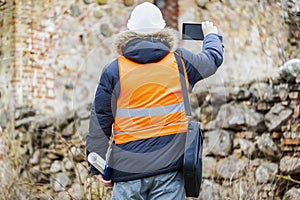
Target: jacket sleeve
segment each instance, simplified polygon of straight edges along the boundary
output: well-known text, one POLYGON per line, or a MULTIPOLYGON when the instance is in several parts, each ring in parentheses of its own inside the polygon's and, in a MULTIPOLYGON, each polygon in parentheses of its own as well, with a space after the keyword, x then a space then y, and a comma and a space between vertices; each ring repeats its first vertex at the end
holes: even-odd
MULTIPOLYGON (((101 75, 100 79, 95 95, 93 103, 91 108, 89 128, 88 133, 86 137, 86 151, 87 155, 92 152, 97 152, 104 160, 108 148, 110 137, 112 133, 112 125, 114 121, 113 113, 114 105, 112 105, 114 101, 112 100, 114 95, 114 86, 112 77, 110 75, 109 69, 110 65, 104 68, 104 69, 101 75)), ((90 174, 100 174, 100 172, 89 163, 90 174)))
POLYGON ((208 77, 215 73, 220 65, 222 64, 223 60, 223 53, 222 36, 215 34, 209 34, 204 38, 202 52, 195 54, 183 48, 180 48, 176 51, 180 54, 184 61, 189 80, 189 82, 193 88, 195 83, 199 81, 204 78, 208 77))

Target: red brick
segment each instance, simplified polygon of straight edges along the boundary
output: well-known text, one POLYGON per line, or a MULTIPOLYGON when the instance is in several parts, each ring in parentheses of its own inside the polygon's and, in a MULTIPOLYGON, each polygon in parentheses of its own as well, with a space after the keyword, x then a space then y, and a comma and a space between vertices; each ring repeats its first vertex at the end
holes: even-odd
POLYGON ((26 73, 33 73, 35 71, 32 69, 23 69, 23 72, 26 73))
POLYGON ((49 99, 54 100, 55 98, 55 96, 46 96, 46 99, 49 99))
POLYGON ((40 66, 33 65, 32 68, 35 69, 44 69, 42 68, 44 67, 40 66))

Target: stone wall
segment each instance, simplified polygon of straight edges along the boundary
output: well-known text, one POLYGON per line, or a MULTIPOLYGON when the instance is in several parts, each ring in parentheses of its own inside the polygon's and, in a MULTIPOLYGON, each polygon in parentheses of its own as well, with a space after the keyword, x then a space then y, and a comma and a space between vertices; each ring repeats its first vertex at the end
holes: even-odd
MULTIPOLYGON (((300 181, 299 177, 300 151, 300 128, 299 124, 300 100, 300 68, 299 61, 288 64, 281 68, 280 75, 276 78, 241 85, 231 86, 207 87, 201 84, 193 93, 191 100, 194 118, 201 121, 204 135, 203 164, 203 181, 200 199, 291 199, 299 194, 300 181)), ((100 186, 94 178, 88 175, 85 157, 85 137, 88 129, 90 105, 86 105, 74 112, 66 113, 62 116, 55 118, 38 114, 36 110, 25 108, 17 109, 15 115, 15 129, 5 136, 11 139, 7 144, 7 155, 2 155, 6 157, 13 156, 12 169, 17 168, 17 178, 13 179, 16 186, 22 183, 23 188, 17 195, 30 199, 33 197, 37 199, 46 199, 50 197, 56 199, 98 199, 100 195, 104 199, 110 197, 110 191, 100 186)))
POLYGON ((92 101, 95 89, 98 83, 99 77, 104 66, 116 57, 116 52, 114 49, 113 42, 115 35, 121 31, 125 30, 125 25, 131 10, 138 2, 130 1, 103 1, 88 0, 84 1, 55 1, 53 5, 55 9, 55 28, 56 26, 55 38, 53 42, 56 59, 54 69, 57 75, 55 85, 57 97, 55 101, 57 114, 63 113, 62 112, 75 110, 81 106, 92 101))
MULTIPOLYGON (((1 91, 6 94, 11 90, 14 97, 12 100, 16 107, 25 105, 36 108, 42 112, 49 114, 58 114, 75 109, 81 105, 90 102, 93 96, 102 68, 117 56, 112 44, 117 34, 126 29, 126 23, 132 9, 144 0, 128 1, 98 1, 94 0, 64 1, 13 0, 1 2, 1 40, 3 44, 0 56, 2 65, 0 73, 2 84, 1 91)), ((207 80, 208 85, 214 83, 222 84, 229 81, 240 82, 257 79, 274 74, 277 67, 287 60, 299 56, 299 25, 299 3, 293 0, 277 2, 278 1, 204 1, 194 0, 176 1, 158 0, 152 1, 160 5, 164 13, 172 16, 166 16, 167 24, 180 30, 182 22, 212 20, 219 28, 219 32, 224 36, 225 56, 223 65, 216 75, 207 80)), ((180 45, 198 53, 201 48, 201 42, 191 41, 181 41, 180 45)))
MULTIPOLYGON (((218 27, 220 34, 223 36, 225 49, 224 60, 222 67, 215 76, 210 77, 207 81, 208 84, 233 82, 238 83, 247 82, 251 80, 258 80, 264 77, 271 77, 276 73, 276 69, 286 61, 292 58, 299 58, 299 21, 300 17, 298 15, 300 7, 299 1, 288 0, 284 1, 245 1, 227 0, 223 1, 195 0, 179 0, 179 25, 183 22, 201 22, 205 20, 213 21, 218 27), (293 45, 287 41, 294 41, 293 45)), ((188 41, 183 43, 185 47, 195 52, 199 51, 200 42, 192 42, 188 41)))
POLYGON ((233 86, 222 86, 207 88, 200 85, 195 92, 191 100, 194 110, 194 117, 202 122, 202 127, 204 131, 203 170, 203 180, 201 199, 293 199, 299 195, 300 189, 300 173, 299 169, 300 159, 300 122, 299 117, 300 107, 299 103, 300 97, 299 77, 300 64, 299 60, 283 66, 280 71, 280 75, 276 78, 267 79, 246 84, 233 86))

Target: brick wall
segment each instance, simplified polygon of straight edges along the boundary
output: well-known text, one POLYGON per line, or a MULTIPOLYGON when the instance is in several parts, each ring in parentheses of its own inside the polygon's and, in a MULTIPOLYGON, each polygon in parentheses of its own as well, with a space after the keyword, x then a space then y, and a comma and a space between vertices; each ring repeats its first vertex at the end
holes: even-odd
POLYGON ((51 1, 41 1, 13 0, 4 2, 1 7, 2 11, 1 22, 1 67, 1 90, 6 94, 7 102, 13 103, 15 107, 25 106, 37 108, 42 111, 48 112, 53 110, 53 102, 55 97, 54 88, 54 74, 52 69, 53 59, 51 56, 51 42, 52 30, 48 27, 52 24, 46 23, 48 16, 52 13, 51 1))
POLYGON ((49 24, 46 25, 45 21, 47 20, 49 14, 52 10, 51 5, 52 1, 39 1, 15 0, 14 5, 14 14, 15 16, 13 26, 14 26, 15 46, 15 59, 14 74, 12 82, 12 86, 14 89, 14 95, 16 107, 23 106, 31 106, 35 107, 38 105, 40 110, 45 111, 53 110, 53 101, 55 97, 54 90, 54 74, 52 69, 51 46, 51 33, 48 29, 49 24))

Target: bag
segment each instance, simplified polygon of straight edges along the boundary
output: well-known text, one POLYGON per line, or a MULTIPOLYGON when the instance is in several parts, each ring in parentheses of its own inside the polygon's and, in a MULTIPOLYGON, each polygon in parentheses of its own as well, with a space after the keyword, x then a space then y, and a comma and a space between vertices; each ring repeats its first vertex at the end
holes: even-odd
POLYGON ((200 126, 200 122, 193 121, 189 121, 188 124, 188 130, 186 136, 186 141, 184 157, 183 166, 183 173, 185 186, 186 196, 189 197, 198 197, 200 192, 200 188, 202 180, 202 159, 203 139, 202 132, 200 126))
MULTIPOLYGON (((186 196, 189 197, 198 197, 200 192, 200 188, 202 180, 202 152, 203 140, 202 131, 200 126, 200 122, 192 121, 188 120, 188 129, 186 135, 186 139, 183 166, 183 173, 185 186, 186 196)), ((185 79, 184 73, 183 62, 178 54, 174 53, 177 62, 180 75, 180 79, 185 110, 188 118, 192 116, 189 103, 188 92, 185 79)))

